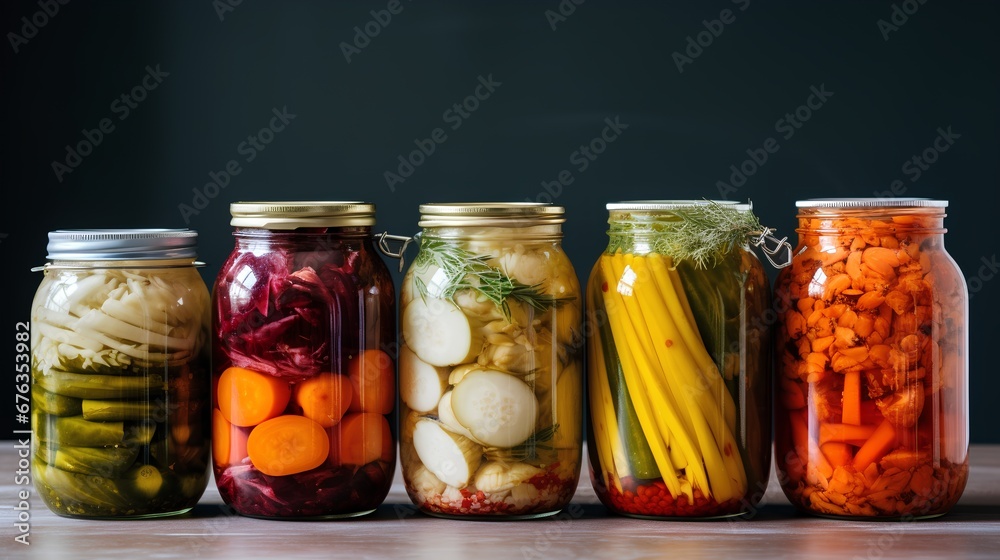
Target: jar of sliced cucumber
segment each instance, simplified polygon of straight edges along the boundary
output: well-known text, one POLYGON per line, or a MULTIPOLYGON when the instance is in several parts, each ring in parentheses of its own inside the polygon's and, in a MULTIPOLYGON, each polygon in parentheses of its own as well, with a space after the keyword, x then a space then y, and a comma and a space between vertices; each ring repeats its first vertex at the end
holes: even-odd
POLYGON ((57 230, 49 233, 48 263, 35 269, 44 273, 31 307, 32 396, 32 475, 41 499, 53 512, 66 517, 97 518, 140 518, 181 514, 191 509, 201 497, 209 480, 210 434, 210 323, 208 290, 195 266, 197 233, 189 230, 133 229, 125 230, 57 230))
POLYGON ((578 484, 581 459, 582 405, 582 303, 577 275, 561 247, 563 207, 532 203, 422 204, 420 250, 403 281, 401 292, 402 339, 399 355, 401 464, 406 489, 413 502, 425 513, 443 517, 476 517, 530 518, 556 514, 570 501, 578 484))

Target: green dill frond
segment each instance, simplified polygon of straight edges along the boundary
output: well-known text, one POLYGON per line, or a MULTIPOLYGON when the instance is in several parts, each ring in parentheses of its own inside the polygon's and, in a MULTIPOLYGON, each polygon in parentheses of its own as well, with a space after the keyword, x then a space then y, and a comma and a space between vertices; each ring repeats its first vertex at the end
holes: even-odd
POLYGON ((697 268, 705 269, 716 264, 735 248, 746 244, 750 236, 758 234, 764 229, 757 216, 751 210, 738 210, 707 199, 705 204, 693 205, 666 210, 663 219, 646 221, 641 223, 634 221, 613 222, 609 231, 613 241, 609 244, 609 251, 622 250, 629 253, 636 243, 626 238, 634 236, 644 236, 652 252, 671 256, 675 265, 684 261, 692 261, 697 268))
MULTIPOLYGON (((414 266, 425 266, 433 264, 443 272, 444 282, 439 286, 440 292, 435 296, 451 300, 459 290, 472 289, 493 303, 509 322, 511 315, 507 300, 511 298, 525 303, 538 311, 543 311, 565 299, 540 292, 538 285, 527 285, 519 282, 504 274, 502 270, 487 263, 492 257, 488 255, 478 255, 448 242, 424 237, 414 266)), ((427 295, 426 287, 423 282, 418 282, 417 287, 423 297, 427 295)))

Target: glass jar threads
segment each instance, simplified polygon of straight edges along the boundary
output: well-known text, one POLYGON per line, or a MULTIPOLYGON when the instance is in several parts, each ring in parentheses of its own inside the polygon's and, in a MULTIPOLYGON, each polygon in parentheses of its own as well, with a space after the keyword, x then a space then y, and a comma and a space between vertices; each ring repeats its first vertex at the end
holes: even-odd
POLYGON ((396 461, 395 295, 390 273, 373 245, 374 205, 369 203, 312 201, 276 202, 233 202, 231 210, 236 245, 217 276, 212 294, 213 346, 213 459, 216 482, 223 500, 241 515, 265 518, 331 518, 363 515, 374 511, 389 492, 396 461))
POLYGON ((532 203, 422 204, 420 252, 406 274, 401 291, 400 405, 402 473, 408 495, 421 511, 438 516, 464 518, 530 518, 555 514, 568 504, 578 485, 582 442, 582 302, 576 273, 560 246, 565 212, 561 207, 532 203))
POLYGON ((588 446, 592 482, 600 501, 614 513, 645 518, 708 518, 738 515, 751 511, 766 489, 771 457, 770 360, 769 328, 763 318, 770 302, 770 285, 762 265, 750 248, 749 236, 759 237, 770 231, 762 229, 749 205, 706 201, 639 201, 608 204, 609 242, 591 272, 587 290, 587 324, 595 328, 588 340, 588 446))
POLYGON ((44 273, 31 306, 32 404, 32 473, 36 487, 46 506, 60 516, 86 518, 145 518, 187 513, 201 497, 209 480, 210 426, 210 380, 209 292, 196 267, 197 232, 189 230, 161 229, 116 229, 112 230, 58 230, 49 233, 48 263, 37 269, 44 273))
POLYGON ((798 510, 819 515, 861 518, 916 518, 943 515, 958 501, 968 478, 968 293, 962 273, 943 245, 946 201, 909 198, 869 199, 821 199, 797 201, 799 244, 792 266, 780 273, 775 290, 780 317, 777 341, 776 463, 785 493, 798 510))

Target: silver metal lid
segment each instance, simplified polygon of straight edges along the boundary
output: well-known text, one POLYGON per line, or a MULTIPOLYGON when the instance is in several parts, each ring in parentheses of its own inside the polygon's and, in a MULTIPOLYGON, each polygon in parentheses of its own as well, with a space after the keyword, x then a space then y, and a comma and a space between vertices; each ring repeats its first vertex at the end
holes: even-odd
POLYGON ((948 200, 938 200, 925 198, 907 197, 863 198, 826 198, 808 199, 796 201, 796 208, 883 208, 887 207, 894 208, 943 208, 948 206, 948 200))
POLYGON ((565 222, 564 208, 546 203, 520 202, 476 202, 472 203, 428 203, 419 206, 420 217, 418 227, 453 227, 474 226, 523 227, 539 225, 561 224, 565 222))
POLYGON ((257 201, 253 202, 235 202, 230 204, 231 226, 280 230, 291 230, 304 227, 336 227, 369 226, 375 225, 375 204, 358 201, 257 201))
POLYGON ((93 229, 59 230, 52 231, 48 233, 47 258, 51 260, 68 261, 113 260, 146 260, 196 258, 197 241, 198 235, 196 231, 188 229, 93 229))
POLYGON ((716 204, 739 211, 749 211, 753 208, 751 204, 743 203, 739 203, 735 201, 723 200, 640 200, 615 202, 606 204, 607 211, 667 211, 675 209, 686 208, 716 204))

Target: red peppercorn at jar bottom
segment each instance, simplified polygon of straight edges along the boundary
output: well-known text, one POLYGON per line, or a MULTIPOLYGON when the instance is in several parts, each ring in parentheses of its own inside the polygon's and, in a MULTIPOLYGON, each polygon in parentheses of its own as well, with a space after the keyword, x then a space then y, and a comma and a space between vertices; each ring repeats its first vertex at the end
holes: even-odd
MULTIPOLYGON (((701 518, 726 517, 746 513, 745 507, 752 506, 745 500, 731 499, 721 503, 706 497, 697 488, 693 492, 693 501, 689 501, 687 496, 676 497, 671 494, 662 480, 658 479, 650 481, 627 477, 621 479, 621 491, 614 484, 610 473, 606 482, 595 485, 597 496, 604 505, 616 513, 632 516, 666 518, 701 518)), ((601 480, 596 478, 592 471, 592 480, 601 480)))
POLYGON ((555 471, 558 466, 558 462, 550 466, 548 471, 536 475, 523 483, 534 488, 537 492, 537 497, 533 497, 524 505, 519 505, 517 500, 512 499, 510 491, 488 493, 480 490, 458 489, 451 493, 447 491, 424 499, 415 495, 411 496, 421 509, 432 514, 461 517, 490 516, 514 517, 552 514, 556 513, 570 501, 576 490, 577 479, 562 479, 555 471))

